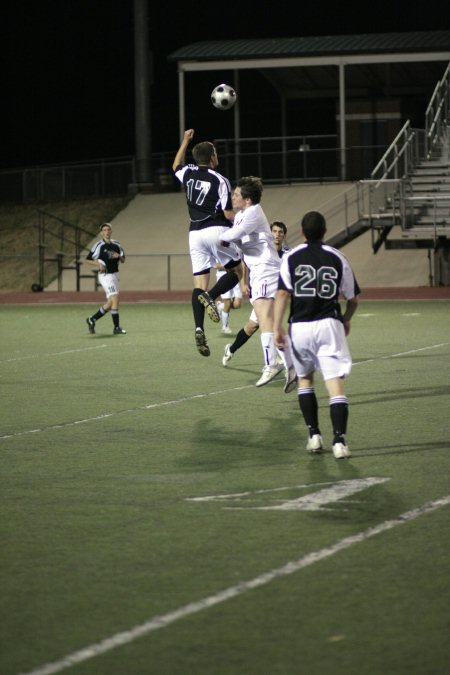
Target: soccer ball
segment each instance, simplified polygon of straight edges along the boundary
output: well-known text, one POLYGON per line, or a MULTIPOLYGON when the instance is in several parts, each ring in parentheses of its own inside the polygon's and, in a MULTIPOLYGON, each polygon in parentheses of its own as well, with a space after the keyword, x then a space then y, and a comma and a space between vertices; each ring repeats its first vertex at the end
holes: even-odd
POLYGON ((234 106, 237 99, 236 91, 230 86, 226 84, 220 84, 214 88, 211 94, 211 100, 213 105, 217 108, 221 110, 225 110, 229 109, 234 106))

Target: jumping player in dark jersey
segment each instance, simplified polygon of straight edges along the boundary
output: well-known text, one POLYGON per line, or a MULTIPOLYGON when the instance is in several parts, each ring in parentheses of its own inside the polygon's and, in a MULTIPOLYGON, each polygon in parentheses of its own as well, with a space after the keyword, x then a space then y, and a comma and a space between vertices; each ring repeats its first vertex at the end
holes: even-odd
POLYGON ((275 342, 279 348, 283 348, 284 334, 282 324, 287 303, 290 297, 289 332, 292 345, 292 356, 298 380, 298 397, 300 409, 309 431, 309 439, 306 447, 310 452, 319 453, 323 447, 318 418, 318 405, 314 388, 314 372, 320 368, 329 396, 330 414, 333 430, 333 453, 336 460, 352 456, 345 439, 348 416, 348 401, 344 391, 344 378, 350 374, 352 362, 346 338, 350 330, 350 320, 356 310, 360 290, 347 258, 338 250, 322 242, 327 227, 322 213, 312 211, 305 214, 302 220, 302 230, 306 242, 292 249, 283 257, 280 271, 279 286, 275 303, 275 342), (347 302, 343 315, 338 301, 341 295, 347 302))
POLYGON ((189 231, 189 246, 193 275, 192 305, 195 325, 195 342, 200 355, 209 356, 210 352, 204 330, 204 320, 205 308, 212 321, 219 323, 220 316, 214 301, 222 294, 233 288, 242 278, 241 254, 233 243, 226 247, 220 244, 221 234, 231 227, 234 215, 231 200, 231 188, 228 180, 217 171, 218 161, 216 150, 212 142, 201 142, 194 146, 192 154, 196 164, 184 164, 187 148, 194 135, 194 129, 184 131, 183 140, 173 162, 173 169, 176 177, 182 184, 185 190, 190 222, 189 231), (210 270, 220 263, 228 273, 222 276, 208 293, 210 270))
POLYGON ((125 254, 119 242, 111 239, 112 229, 110 223, 104 223, 100 228, 102 239, 96 242, 91 249, 86 258, 86 262, 98 269, 98 279, 105 292, 107 301, 96 313, 86 319, 90 334, 95 334, 95 328, 96 322, 104 316, 110 310, 113 322, 113 334, 124 334, 127 332, 119 326, 119 262, 124 264, 125 258, 125 254))

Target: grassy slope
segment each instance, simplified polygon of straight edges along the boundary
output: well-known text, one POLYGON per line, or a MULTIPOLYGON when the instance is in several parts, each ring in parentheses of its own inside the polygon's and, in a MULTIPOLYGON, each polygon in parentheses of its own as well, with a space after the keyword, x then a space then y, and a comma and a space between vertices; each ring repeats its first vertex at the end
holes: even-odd
MULTIPOLYGON (((0 291, 31 291, 31 285, 39 280, 38 249, 38 208, 92 233, 83 235, 80 243, 87 244, 98 231, 98 226, 103 222, 110 220, 128 204, 129 196, 109 197, 63 202, 56 202, 27 205, 0 204, 0 291)), ((46 256, 50 257, 61 249, 70 255, 72 248, 65 243, 62 247, 58 237, 47 236, 46 256)), ((56 277, 56 264, 48 263, 45 269, 45 286, 56 277)), ((60 227, 57 222, 47 218, 47 224, 56 235, 60 227)))

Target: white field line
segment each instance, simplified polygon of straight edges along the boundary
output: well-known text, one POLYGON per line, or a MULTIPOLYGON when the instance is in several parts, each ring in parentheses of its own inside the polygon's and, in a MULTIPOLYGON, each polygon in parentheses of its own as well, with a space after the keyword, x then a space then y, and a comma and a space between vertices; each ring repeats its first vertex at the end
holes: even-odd
POLYGON ((3 363, 8 363, 12 362, 38 358, 40 359, 44 357, 53 356, 59 356, 63 355, 76 353, 105 348, 108 345, 104 344, 103 344, 92 347, 88 347, 78 349, 66 350, 58 352, 54 352, 45 354, 33 354, 25 356, 11 358, 0 360, 0 364, 3 363))
MULTIPOLYGON (((197 399, 206 398, 247 389, 254 388, 254 385, 245 385, 243 386, 220 390, 203 394, 197 394, 179 399, 140 406, 134 408, 102 414, 92 417, 30 430, 26 430, 2 435, 0 437, 0 441, 3 441, 38 433, 69 428, 74 426, 102 420, 119 415, 134 413, 143 410, 159 409, 163 407, 181 404, 197 399)), ((449 345, 450 343, 441 343, 420 348, 408 351, 365 360, 354 363, 353 366, 363 365, 377 361, 395 358, 423 351, 440 348, 449 345)))
POLYGON ((52 675, 79 663, 83 662, 133 641, 143 636, 165 627, 179 620, 225 602, 255 588, 261 587, 277 579, 292 574, 342 551, 402 524, 412 521, 425 514, 450 504, 450 494, 437 500, 428 503, 368 529, 340 540, 332 545, 306 555, 295 561, 291 561, 280 567, 271 570, 247 581, 243 581, 222 591, 195 601, 162 615, 158 615, 141 624, 107 638, 68 655, 57 661, 45 664, 23 675, 52 675))

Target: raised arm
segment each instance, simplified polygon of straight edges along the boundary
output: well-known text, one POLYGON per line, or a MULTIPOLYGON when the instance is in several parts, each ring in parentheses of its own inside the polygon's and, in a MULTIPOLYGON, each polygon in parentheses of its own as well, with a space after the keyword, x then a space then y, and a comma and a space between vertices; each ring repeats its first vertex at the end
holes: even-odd
POLYGON ((180 146, 176 154, 172 167, 175 172, 177 166, 185 164, 185 159, 187 148, 194 135, 194 129, 189 129, 184 132, 184 136, 180 146))

